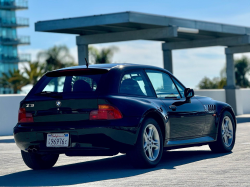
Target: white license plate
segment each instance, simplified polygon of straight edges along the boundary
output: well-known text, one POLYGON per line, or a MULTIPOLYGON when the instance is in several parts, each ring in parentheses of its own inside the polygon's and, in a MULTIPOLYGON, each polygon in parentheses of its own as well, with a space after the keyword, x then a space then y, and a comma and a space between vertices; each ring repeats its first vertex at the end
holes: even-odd
POLYGON ((56 133, 54 134, 47 134, 47 141, 46 146, 49 147, 68 147, 69 143, 69 134, 67 133, 56 133))

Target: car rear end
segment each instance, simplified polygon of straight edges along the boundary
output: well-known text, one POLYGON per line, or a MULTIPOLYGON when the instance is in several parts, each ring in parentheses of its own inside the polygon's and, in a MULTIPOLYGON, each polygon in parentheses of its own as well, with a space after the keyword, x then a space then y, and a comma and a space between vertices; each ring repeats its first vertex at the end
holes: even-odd
POLYGON ((114 155, 119 152, 123 152, 136 142, 136 127, 137 122, 125 117, 119 109, 109 98, 108 92, 108 88, 110 84, 110 70, 104 69, 84 68, 82 69, 66 69, 50 72, 44 75, 20 104, 18 116, 18 122, 14 129, 14 136, 16 143, 21 150, 25 152, 41 154, 65 154, 69 156, 102 155, 114 155), (135 126, 130 128, 123 128, 127 126, 135 126))

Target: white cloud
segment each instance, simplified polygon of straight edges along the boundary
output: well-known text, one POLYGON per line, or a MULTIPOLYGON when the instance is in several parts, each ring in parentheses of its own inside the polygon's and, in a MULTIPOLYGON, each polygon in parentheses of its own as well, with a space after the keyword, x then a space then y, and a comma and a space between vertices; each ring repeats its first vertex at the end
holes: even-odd
POLYGON ((116 63, 128 63, 141 64, 154 65, 160 67, 162 67, 162 62, 163 56, 162 58, 161 44, 160 42, 156 42, 138 41, 133 41, 129 42, 124 42, 108 44, 96 45, 93 46, 99 49, 102 47, 118 46, 119 50, 114 56, 112 61, 116 63))
POLYGON ((225 66, 225 61, 224 48, 222 47, 212 47, 208 48, 204 48, 192 49, 176 51, 173 52, 173 57, 174 75, 181 81, 182 81, 185 86, 193 88, 197 86, 201 79, 205 76, 211 78, 215 77, 219 77, 221 69, 225 66))

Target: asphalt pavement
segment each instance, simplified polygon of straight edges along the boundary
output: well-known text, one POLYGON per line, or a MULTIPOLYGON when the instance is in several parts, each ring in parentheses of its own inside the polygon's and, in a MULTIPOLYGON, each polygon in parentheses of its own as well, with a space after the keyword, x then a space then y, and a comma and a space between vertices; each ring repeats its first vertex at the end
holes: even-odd
POLYGON ((21 157, 20 151, 14 142, 13 136, 4 136, 0 137, 0 186, 168 186, 245 186, 250 186, 250 119, 243 116, 237 128, 237 135, 235 147, 231 153, 223 154, 216 154, 211 152, 208 146, 195 147, 175 150, 164 152, 162 160, 156 168, 150 169, 136 169, 132 168, 125 156, 120 154, 112 157, 68 157, 61 154, 57 163, 52 169, 48 170, 33 171, 24 164, 21 157))

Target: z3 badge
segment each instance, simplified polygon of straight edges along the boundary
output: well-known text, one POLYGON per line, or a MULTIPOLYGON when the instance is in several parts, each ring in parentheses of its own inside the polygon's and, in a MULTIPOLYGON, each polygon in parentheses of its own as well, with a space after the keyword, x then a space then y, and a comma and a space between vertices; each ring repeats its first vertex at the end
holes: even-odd
POLYGON ((34 107, 34 104, 26 104, 26 107, 34 107))

